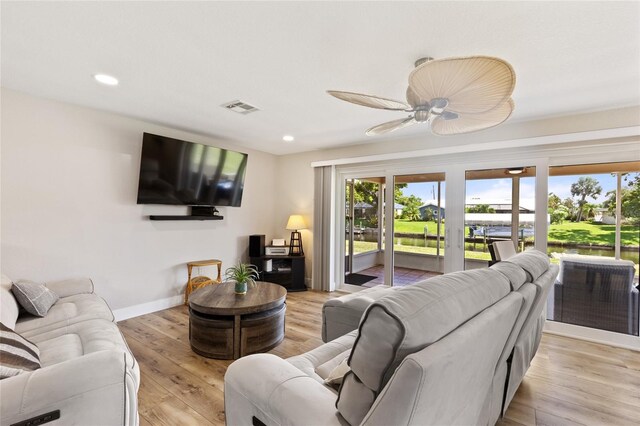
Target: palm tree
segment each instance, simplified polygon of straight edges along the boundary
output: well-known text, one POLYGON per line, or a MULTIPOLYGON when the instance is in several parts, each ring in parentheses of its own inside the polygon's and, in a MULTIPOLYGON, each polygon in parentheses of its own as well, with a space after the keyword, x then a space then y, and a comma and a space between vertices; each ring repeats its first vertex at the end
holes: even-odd
POLYGON ((582 212, 584 216, 585 219, 589 219, 594 217, 595 215, 595 210, 598 206, 590 203, 585 203, 582 208, 582 212))
POLYGON ((572 196, 577 196, 581 197, 578 203, 578 211, 577 222, 580 222, 582 218, 582 208, 586 202, 586 198, 587 196, 591 197, 595 199, 602 192, 602 188, 597 180, 589 176, 579 178, 577 182, 573 183, 571 186, 571 192, 572 196))

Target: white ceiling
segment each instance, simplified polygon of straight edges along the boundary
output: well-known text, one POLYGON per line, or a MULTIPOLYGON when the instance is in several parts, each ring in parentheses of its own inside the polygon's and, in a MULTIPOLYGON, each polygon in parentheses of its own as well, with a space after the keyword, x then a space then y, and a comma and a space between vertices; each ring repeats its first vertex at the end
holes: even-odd
MULTIPOLYGON (((640 3, 582 2, 313 2, 224 2, 195 3, 185 2, 13 3, 1 2, 1 85, 40 96, 115 112, 205 134, 231 139, 250 148, 281 154, 349 144, 365 139, 364 130, 373 125, 400 117, 402 113, 368 109, 339 101, 324 93, 328 89, 349 90, 402 100, 413 62, 421 56, 445 57, 482 54, 497 56, 510 61, 517 73, 514 122, 556 115, 640 105, 640 3), (218 106, 237 98, 261 108, 260 112, 241 116, 218 106), (120 78, 120 85, 114 89, 96 84, 91 76, 101 71, 120 78), (295 143, 282 142, 283 134, 295 135, 295 143)), ((397 132, 394 136, 426 135, 424 126, 415 126, 397 132)))

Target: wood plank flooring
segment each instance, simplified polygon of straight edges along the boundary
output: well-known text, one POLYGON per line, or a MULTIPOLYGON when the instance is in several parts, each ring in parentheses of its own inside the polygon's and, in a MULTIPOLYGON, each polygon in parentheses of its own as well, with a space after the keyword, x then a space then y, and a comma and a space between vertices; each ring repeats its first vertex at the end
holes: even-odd
MULTIPOLYGON (((640 425, 640 353, 557 336, 544 334, 537 354, 505 417, 498 424, 502 426, 514 425, 640 425)), ((230 361, 212 360, 197 355, 190 350, 188 338, 188 312, 186 307, 181 306, 120 322, 119 325, 140 364, 141 382, 139 396, 140 425, 224 425, 223 376, 230 361)), ((321 345, 321 307, 324 302, 342 293, 309 292, 289 293, 287 299, 286 329, 285 340, 270 352, 282 357, 291 357, 321 345)))

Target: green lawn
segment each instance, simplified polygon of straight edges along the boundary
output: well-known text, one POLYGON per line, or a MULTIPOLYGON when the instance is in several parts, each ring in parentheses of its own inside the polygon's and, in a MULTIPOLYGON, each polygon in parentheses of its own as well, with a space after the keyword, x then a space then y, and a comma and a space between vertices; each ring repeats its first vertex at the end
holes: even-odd
MULTIPOLYGON (((615 225, 609 225, 595 224, 587 222, 573 223, 575 222, 565 222, 567 223, 550 225, 548 241, 561 243, 572 242, 576 242, 585 244, 608 245, 613 246, 615 242, 615 225)), ((621 244, 627 246, 638 246, 640 241, 640 231, 637 226, 623 225, 621 228, 621 244)))
MULTIPOLYGON (((396 219, 394 223, 394 233, 403 233, 424 234, 424 227, 427 226, 429 234, 435 235, 437 231, 437 226, 436 222, 416 221, 415 222, 404 219, 396 219)), ((444 233, 444 224, 442 224, 441 233, 444 233)))
MULTIPOLYGON (((613 246, 615 239, 615 225, 605 225, 586 222, 575 223, 571 222, 567 222, 562 224, 556 224, 550 225, 548 242, 565 243, 574 242, 584 244, 606 245, 613 246)), ((413 222, 403 219, 396 219, 394 225, 396 233, 403 233, 424 234, 424 230, 425 224, 428 228, 428 232, 431 236, 436 234, 436 222, 431 222, 419 221, 413 222)), ((638 246, 640 243, 640 229, 636 226, 626 225, 621 228, 621 243, 625 246, 638 246)), ((468 229, 465 229, 465 235, 468 235, 468 229)))
MULTIPOLYGON (((400 245, 394 245, 394 251, 422 254, 436 255, 436 247, 424 247, 400 245)), ((354 241, 354 254, 377 250, 377 242, 354 241)), ((467 251, 465 253, 465 258, 470 259, 491 260, 490 253, 467 251)), ((444 256, 444 249, 441 249, 440 254, 444 256)))

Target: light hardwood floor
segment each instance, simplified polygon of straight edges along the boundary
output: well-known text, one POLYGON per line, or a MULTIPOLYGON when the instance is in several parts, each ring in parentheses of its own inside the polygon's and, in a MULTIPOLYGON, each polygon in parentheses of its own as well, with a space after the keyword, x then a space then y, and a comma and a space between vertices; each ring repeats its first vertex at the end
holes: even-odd
MULTIPOLYGON (((537 354, 504 419, 500 421, 499 425, 640 425, 640 353, 552 335, 545 334, 537 354)), ((223 376, 230 361, 212 360, 198 356, 190 350, 188 338, 188 312, 186 307, 182 306, 119 322, 120 326, 131 348, 139 362, 142 376, 139 394, 140 425, 208 425, 224 423, 223 376)), ((283 357, 288 357, 307 351, 320 345, 321 307, 326 300, 342 295, 308 291, 301 293, 288 293, 285 340, 270 352, 283 357)))

